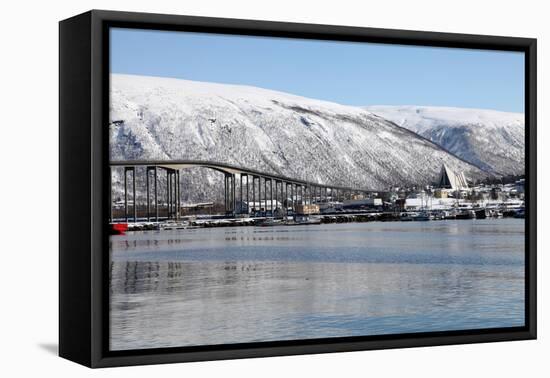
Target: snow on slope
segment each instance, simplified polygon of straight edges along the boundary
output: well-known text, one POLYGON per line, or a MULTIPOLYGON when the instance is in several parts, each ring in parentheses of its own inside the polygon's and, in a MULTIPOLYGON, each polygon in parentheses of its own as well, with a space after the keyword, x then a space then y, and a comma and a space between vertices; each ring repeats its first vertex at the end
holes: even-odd
MULTIPOLYGON (((111 160, 140 159, 174 159, 207 160, 228 163, 272 173, 323 183, 377 189, 383 189, 393 184, 419 184, 433 182, 444 162, 453 170, 464 171, 467 176, 474 178, 484 177, 486 173, 443 150, 433 143, 374 115, 362 108, 346 106, 253 87, 188 81, 175 79, 112 74, 111 79, 111 160)), ((206 199, 206 185, 222 183, 222 174, 206 169, 182 174, 184 186, 193 185, 198 196, 192 200, 206 199)))
POLYGON ((512 174, 523 174, 525 167, 524 135, 525 130, 523 113, 510 113, 491 110, 442 107, 396 106, 367 106, 366 109, 378 115, 427 138, 460 157, 482 168, 497 174, 507 175, 512 174))

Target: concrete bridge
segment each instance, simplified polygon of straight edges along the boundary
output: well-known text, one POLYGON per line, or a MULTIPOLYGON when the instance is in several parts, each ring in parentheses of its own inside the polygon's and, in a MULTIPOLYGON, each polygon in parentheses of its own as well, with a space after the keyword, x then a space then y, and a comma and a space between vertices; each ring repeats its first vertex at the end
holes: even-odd
MULTIPOLYGON (((263 211, 268 212, 273 216, 275 211, 282 210, 287 214, 290 207, 295 213, 297 205, 316 204, 331 201, 351 199, 353 194, 368 194, 380 191, 363 188, 357 188, 317 183, 264 172, 219 162, 191 160, 156 160, 150 161, 137 160, 133 161, 110 161, 111 177, 113 168, 124 168, 124 209, 125 219, 129 220, 128 205, 128 173, 131 172, 133 212, 132 216, 133 222, 137 221, 136 178, 137 167, 145 167, 144 172, 146 176, 146 219, 159 221, 159 196, 166 200, 167 214, 168 219, 178 219, 181 206, 181 196, 180 173, 184 169, 199 167, 211 169, 224 174, 224 204, 226 214, 236 215, 250 212, 243 203, 264 204, 263 211), (166 193, 160 194, 158 188, 158 180, 166 180, 166 193), (284 206, 284 210, 276 208, 279 203, 284 206), (152 210, 151 201, 154 205, 152 210)), ((109 197, 110 209, 110 220, 112 220, 112 199, 109 197)))

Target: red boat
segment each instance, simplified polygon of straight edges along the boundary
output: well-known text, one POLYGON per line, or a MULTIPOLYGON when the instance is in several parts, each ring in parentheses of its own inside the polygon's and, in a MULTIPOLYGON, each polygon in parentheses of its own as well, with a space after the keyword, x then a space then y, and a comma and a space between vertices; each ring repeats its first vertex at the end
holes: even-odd
POLYGON ((110 226, 110 234, 113 235, 124 235, 127 230, 128 232, 128 224, 126 223, 111 223, 110 226))

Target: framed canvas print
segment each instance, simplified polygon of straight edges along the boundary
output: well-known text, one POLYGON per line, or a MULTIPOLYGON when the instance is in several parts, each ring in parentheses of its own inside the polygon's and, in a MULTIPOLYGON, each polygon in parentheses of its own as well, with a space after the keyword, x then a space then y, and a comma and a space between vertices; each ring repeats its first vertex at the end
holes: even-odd
POLYGON ((532 39, 101 11, 92 11, 60 22, 60 356, 91 367, 161 363, 527 339, 536 338, 536 40, 532 39))

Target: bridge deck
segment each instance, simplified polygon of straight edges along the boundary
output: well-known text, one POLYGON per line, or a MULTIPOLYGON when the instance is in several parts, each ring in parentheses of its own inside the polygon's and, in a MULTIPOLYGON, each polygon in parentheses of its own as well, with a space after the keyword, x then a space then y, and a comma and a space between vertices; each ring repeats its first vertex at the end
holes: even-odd
POLYGON ((380 192, 383 190, 343 186, 315 182, 293 178, 281 175, 277 175, 237 166, 225 163, 208 161, 194 160, 153 160, 149 161, 145 160, 128 160, 126 161, 112 161, 108 164, 112 167, 131 167, 142 166, 157 167, 166 169, 177 170, 196 167, 204 167, 219 171, 223 173, 255 176, 270 179, 276 181, 281 181, 286 183, 312 187, 330 188, 335 190, 350 191, 366 193, 380 192))

